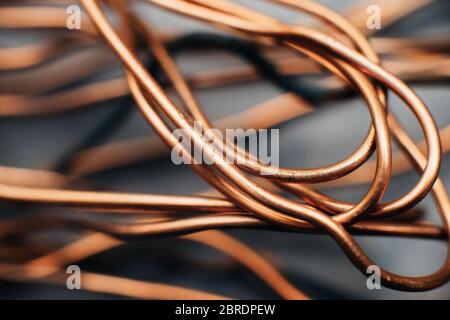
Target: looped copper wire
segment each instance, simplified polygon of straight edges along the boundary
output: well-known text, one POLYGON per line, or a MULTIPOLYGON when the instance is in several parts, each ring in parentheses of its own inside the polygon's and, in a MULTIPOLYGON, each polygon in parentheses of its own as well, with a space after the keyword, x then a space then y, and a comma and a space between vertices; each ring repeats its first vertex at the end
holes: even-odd
MULTIPOLYGON (((381 67, 378 55, 364 35, 342 16, 314 2, 304 1, 279 0, 274 2, 293 7, 317 17, 330 25, 351 43, 352 48, 320 31, 294 25, 287 25, 261 13, 226 0, 205 1, 201 0, 147 0, 163 8, 204 21, 270 46, 281 46, 305 55, 356 89, 364 99, 370 111, 372 126, 360 147, 344 160, 324 167, 305 169, 272 168, 233 145, 225 145, 215 136, 213 147, 193 129, 193 120, 200 121, 206 129, 213 128, 187 83, 166 51, 158 35, 149 25, 142 22, 122 1, 107 1, 120 19, 120 32, 115 30, 95 0, 81 0, 92 21, 87 31, 90 36, 94 35, 94 25, 123 64, 129 89, 144 117, 166 144, 172 148, 180 145, 172 133, 172 127, 185 129, 214 165, 191 165, 192 169, 226 198, 158 196, 60 190, 0 184, 0 197, 5 200, 87 207, 96 210, 159 210, 165 216, 171 212, 205 212, 198 217, 165 219, 152 218, 148 224, 134 226, 97 223, 62 218, 62 224, 76 225, 118 237, 156 234, 163 231, 174 235, 221 227, 272 227, 283 230, 324 233, 331 235, 358 269, 364 274, 368 266, 374 264, 349 233, 363 232, 381 234, 412 235, 447 239, 450 225, 450 204, 445 186, 438 176, 441 157, 439 133, 429 111, 419 97, 401 80, 381 67), (313 183, 338 181, 365 164, 375 149, 377 156, 372 184, 365 196, 357 203, 350 203, 332 198, 311 188, 309 184, 313 183), (397 143, 420 173, 420 181, 401 198, 385 203, 381 201, 389 183, 392 167, 391 132, 397 143), (364 218, 379 219, 398 215, 419 203, 431 190, 443 221, 443 229, 420 224, 405 226, 379 222, 361 222, 364 218), (138 59, 135 50, 134 36, 139 34, 145 40, 187 109, 187 113, 175 105, 138 59), (424 133, 427 150, 425 157, 394 117, 387 111, 387 96, 385 90, 391 90, 404 101, 417 119, 424 133), (220 151, 235 149, 242 165, 222 164, 220 151), (278 187, 298 195, 304 202, 291 200, 273 191, 278 187), (259 183, 260 178, 269 178, 264 184, 259 183), (247 173, 258 178, 254 181, 247 173)), ((450 278, 450 253, 441 269, 430 275, 417 277, 401 276, 382 270, 381 276, 383 285, 397 290, 418 291, 428 290, 446 283, 450 278)), ((47 23, 21 20, 13 27, 62 27, 56 8, 54 12, 45 11, 52 19, 47 23)), ((279 292, 287 297, 307 297, 285 286, 279 292)), ((187 158, 193 156, 181 145, 187 158)), ((270 285, 277 288, 278 279, 270 285)), ((18 110, 12 108, 11 115, 18 110)))
MULTIPOLYGON (((326 228, 344 248, 356 264, 364 270, 372 263, 362 252, 356 243, 348 237, 345 231, 330 219, 318 212, 311 212, 309 207, 304 206, 298 211, 291 202, 273 195, 251 183, 243 176, 229 166, 216 165, 220 172, 253 197, 273 206, 278 209, 287 210, 287 213, 296 214, 303 219, 326 228), (281 201, 283 205, 276 205, 277 201, 281 201), (254 192, 253 188, 257 189, 259 193, 254 192)), ((122 61, 145 89, 152 93, 152 102, 157 102, 157 104, 175 124, 188 130, 191 124, 180 111, 176 112, 170 100, 165 97, 159 87, 137 61, 132 54, 114 32, 94 1, 82 1, 103 35, 107 39, 122 61)), ((368 68, 379 81, 387 83, 415 108, 426 120, 419 118, 427 134, 431 164, 427 164, 428 172, 430 167, 435 180, 438 171, 440 155, 439 139, 433 122, 422 102, 401 82, 381 69, 354 53, 347 52, 347 48, 336 45, 331 49, 338 47, 342 53, 347 54, 346 58, 353 59, 353 63, 359 63, 368 68), (433 169, 432 161, 435 161, 433 169)), ((448 268, 446 266, 431 277, 401 277, 384 271, 382 277, 386 285, 396 287, 409 286, 419 288, 419 282, 422 289, 426 280, 431 280, 427 285, 435 285, 437 277, 438 281, 448 278, 448 268)), ((144 104, 141 110, 150 122, 154 121, 153 117, 158 117, 145 103, 145 97, 139 94, 140 89, 128 75, 133 93, 139 105, 144 104)), ((276 223, 284 222, 288 216, 281 216, 276 213, 262 212, 264 218, 276 223)), ((203 146, 211 158, 217 160, 217 156, 208 147, 200 137, 196 137, 194 132, 192 136, 195 142, 203 146)), ((180 1, 168 1, 163 6, 178 4, 170 9, 181 10, 187 3, 180 1)), ((220 16, 221 21, 226 23, 231 21, 232 27, 240 27, 234 18, 220 16)), ((188 12, 198 17, 204 8, 188 12)), ((204 14, 201 18, 208 19, 215 14, 220 15, 215 12, 208 12, 209 18, 204 14)), ((255 32, 254 27, 246 26, 247 30, 255 32)), ((330 40, 323 43, 330 49, 330 40)), ((281 29, 277 35, 283 35, 286 31, 281 29)), ((315 41, 320 41, 321 37, 317 36, 315 41)), ((271 29, 267 33, 274 34, 271 29)), ((435 181, 431 180, 431 185, 435 181)))

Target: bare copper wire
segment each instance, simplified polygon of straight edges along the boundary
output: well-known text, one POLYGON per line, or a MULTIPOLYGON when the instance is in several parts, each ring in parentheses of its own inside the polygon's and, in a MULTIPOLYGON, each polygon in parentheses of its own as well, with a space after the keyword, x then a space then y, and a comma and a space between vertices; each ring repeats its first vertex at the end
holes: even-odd
MULTIPOLYGON (((244 35, 270 47, 282 47, 305 55, 358 91, 367 103, 372 119, 372 126, 361 146, 345 159, 325 167, 293 169, 266 167, 240 149, 238 155, 249 159, 242 166, 218 163, 212 166, 192 165, 192 169, 220 193, 219 197, 192 196, 188 197, 62 190, 58 188, 74 178, 48 172, 11 168, 0 168, 0 198, 8 201, 81 207, 93 210, 129 210, 160 211, 169 215, 173 212, 198 212, 198 216, 171 219, 152 217, 148 222, 134 225, 109 224, 59 218, 55 220, 55 225, 66 225, 95 230, 118 237, 164 234, 176 235, 223 227, 272 228, 294 232, 312 232, 330 234, 362 273, 373 263, 349 233, 400 235, 448 239, 450 204, 445 185, 438 176, 441 154, 439 133, 429 111, 417 95, 404 82, 381 66, 378 55, 364 35, 346 18, 312 1, 279 0, 274 2, 293 7, 319 18, 339 32, 339 41, 319 30, 285 24, 261 13, 226 0, 205 1, 201 0, 147 0, 163 8, 219 26, 240 36, 244 35), (392 158, 391 135, 420 174, 419 182, 403 196, 387 203, 381 203, 393 169, 398 173, 406 169, 401 153, 392 158), (387 98, 383 87, 372 85, 372 78, 402 98, 417 119, 424 133, 424 140, 419 148, 387 109, 387 98), (405 223, 362 221, 366 218, 379 219, 401 214, 417 205, 431 190, 442 218, 443 228, 421 222, 405 223), (309 184, 329 186, 371 181, 372 185, 366 195, 356 204, 332 198, 313 189, 309 184), (280 188, 298 195, 303 202, 288 199, 279 193, 280 188), (260 183, 260 171, 269 172, 267 181, 260 183), (365 165, 374 150, 377 155, 377 160, 365 165)), ((164 48, 158 33, 142 22, 121 1, 107 1, 121 19, 120 32, 115 31, 96 0, 81 0, 92 21, 86 20, 88 38, 97 38, 94 26, 125 67, 126 80, 113 80, 38 99, 18 95, 0 97, 11 106, 1 110, 3 116, 34 115, 56 112, 83 107, 95 101, 107 100, 131 93, 145 119, 170 148, 179 144, 170 131, 173 127, 185 129, 211 160, 220 160, 221 154, 192 129, 193 120, 201 121, 207 128, 212 126, 189 87, 196 80, 185 80, 164 48), (134 50, 133 38, 136 33, 146 37, 150 49, 159 61, 188 112, 176 106, 138 59, 134 50), (66 103, 81 95, 84 99, 66 103)), ((206 239, 195 233, 186 237, 208 244, 232 256, 263 278, 269 285, 286 298, 306 298, 248 248, 222 233, 209 233, 206 239), (241 255, 232 255, 236 246, 254 258, 248 259, 241 255)), ((219 121, 216 126, 223 129, 230 126, 267 127, 311 111, 311 107, 299 98, 287 94, 242 113, 219 121), (287 101, 293 103, 277 110, 273 118, 252 118, 261 110, 274 110, 272 106, 287 101)), ((136 150, 136 146, 148 146, 153 140, 141 139, 86 151, 74 159, 72 172, 77 176, 164 153, 163 146, 122 159, 117 155, 125 149, 136 150), (93 158, 108 160, 86 169, 82 162, 93 158)), ((8 15, 8 22, 1 22, 0 27, 19 28, 61 28, 64 24, 60 8, 38 8, 42 14, 39 18, 27 8, 0 8, 0 17, 8 15)), ((450 255, 440 269, 431 275, 417 277, 401 276, 382 270, 382 284, 393 289, 412 291, 428 290, 448 282, 450 275, 450 255)), ((34 54, 17 64, 5 63, 3 69, 25 68, 51 57, 60 47, 52 48, 56 42, 33 47, 34 54)), ((437 71, 437 66, 415 71, 418 78, 424 70, 429 77, 443 77, 447 71, 437 71)), ((110 286, 105 287, 106 276, 92 276, 101 280, 92 289, 113 292, 110 286)), ((406 44, 404 54, 419 59, 423 58, 421 50, 411 51, 406 44)), ((394 8, 393 20, 408 12, 403 5, 394 8)), ((214 143, 222 149, 233 148, 216 139, 214 143)), ((217 84, 223 83, 210 76, 203 82, 217 84)), ((329 78, 320 83, 324 86, 334 86, 329 78)), ((448 130, 444 129, 440 136, 447 142, 448 130)), ((21 49, 7 49, 0 54, 9 54, 21 49)), ((424 5, 428 1, 416 1, 412 7, 424 5)), ((398 74, 407 68, 396 63, 398 74)), ((38 221, 32 221, 31 226, 38 227, 38 221)), ((106 242, 104 250, 113 244, 106 242)), ((448 56, 443 56, 442 61, 448 61, 448 56)), ((298 64, 298 59, 288 63, 298 64)))

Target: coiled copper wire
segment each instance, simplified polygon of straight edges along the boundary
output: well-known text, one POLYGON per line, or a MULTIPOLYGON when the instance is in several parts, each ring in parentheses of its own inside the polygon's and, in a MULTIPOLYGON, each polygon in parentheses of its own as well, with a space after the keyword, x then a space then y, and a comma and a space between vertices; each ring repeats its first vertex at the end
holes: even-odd
MULTIPOLYGON (((441 154, 439 133, 429 111, 417 95, 401 80, 381 67, 378 55, 364 35, 342 16, 314 2, 281 0, 275 2, 293 7, 313 15, 331 25, 352 43, 350 47, 317 30, 285 24, 263 14, 225 0, 208 1, 198 0, 148 0, 159 6, 212 24, 271 46, 281 46, 304 54, 355 88, 362 95, 370 111, 373 125, 360 147, 344 160, 324 167, 309 169, 272 168, 263 165, 242 150, 237 150, 239 156, 248 159, 243 165, 220 164, 221 154, 193 130, 193 120, 201 121, 208 129, 211 125, 185 80, 165 50, 158 33, 142 22, 121 1, 107 1, 120 18, 120 33, 114 29, 96 0, 81 0, 99 34, 109 45, 125 68, 127 85, 143 116, 169 147, 177 146, 178 142, 172 134, 172 127, 187 129, 190 136, 209 158, 216 161, 215 166, 192 165, 192 169, 225 197, 185 197, 62 190, 58 189, 39 189, 32 180, 29 187, 1 183, 0 196, 3 200, 82 207, 87 209, 116 210, 138 210, 163 213, 162 221, 155 216, 147 222, 134 225, 97 223, 78 219, 57 218, 54 223, 96 230, 119 237, 165 233, 176 235, 214 228, 231 227, 273 228, 298 232, 317 232, 331 235, 353 263, 364 273, 367 267, 374 264, 349 233, 369 233, 448 238, 450 206, 446 188, 438 176, 441 154), (310 183, 341 183, 351 173, 364 165, 374 150, 378 156, 370 171, 373 177, 371 188, 359 203, 350 203, 335 199, 310 188, 310 183), (381 201, 389 182, 392 168, 391 134, 421 175, 419 182, 401 198, 387 203, 381 201), (143 36, 185 105, 187 112, 176 106, 138 59, 134 50, 134 33, 143 36), (443 228, 419 223, 407 224, 388 222, 364 222, 363 219, 380 219, 398 215, 418 204, 432 190, 443 223, 443 228), (426 157, 388 110, 386 90, 394 92, 403 100, 418 120, 425 135, 426 157), (299 196, 304 202, 291 200, 275 192, 278 188, 284 189, 299 196), (170 213, 199 211, 200 216, 169 219, 170 213), (261 169, 268 174, 262 177, 270 179, 263 184, 259 182, 261 169), (246 173, 259 176, 258 180, 251 179, 246 173), (372 79, 378 80, 379 85, 373 85, 372 79)), ((450 275, 450 255, 439 271, 430 275, 418 277, 401 276, 383 270, 381 276, 383 285, 397 290, 418 291, 428 290, 448 282, 450 275)), ((98 87, 88 86, 70 94, 77 96, 82 92, 92 90, 94 96, 82 94, 86 99, 66 108, 83 106, 103 95, 98 89, 105 88, 104 98, 125 95, 128 90, 120 80, 98 87)), ((63 27, 58 9, 45 9, 47 20, 15 19, 2 27, 63 27)), ((281 289, 276 290, 286 297, 297 298, 306 297, 284 283, 282 287, 290 291, 292 295, 281 289)), ((302 100, 295 100, 295 105, 304 106, 304 110, 288 111, 289 116, 295 116, 311 110, 302 100)), ((19 107, 14 106, 6 114, 20 114, 27 110, 19 107)), ((222 150, 233 147, 215 139, 214 143, 222 150)), ((67 100, 67 94, 55 99, 55 106, 67 100)), ((270 283, 275 289, 283 280, 279 277, 270 283)), ((15 10, 1 8, 0 14, 12 14, 15 10)), ((91 36, 96 34, 92 26, 84 30, 91 36)), ((265 126, 284 120, 283 116, 265 126)), ((31 177, 35 172, 26 172, 25 177, 31 177)), ((249 259, 248 266, 256 271, 249 259)), ((231 253, 227 246, 222 251, 231 253)), ((30 224, 35 227, 39 222, 35 221, 30 224)), ((61 184, 67 178, 61 176, 61 184)), ((27 63, 14 67, 25 67, 27 63)), ((185 156, 192 156, 185 150, 185 156)), ((24 107, 30 103, 25 100, 24 107)))

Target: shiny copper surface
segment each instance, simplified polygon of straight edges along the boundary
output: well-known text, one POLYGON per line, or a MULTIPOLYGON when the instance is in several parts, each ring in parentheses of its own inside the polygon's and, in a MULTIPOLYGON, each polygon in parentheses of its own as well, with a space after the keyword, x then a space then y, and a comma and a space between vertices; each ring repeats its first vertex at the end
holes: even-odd
MULTIPOLYGON (((166 35, 136 13, 127 1, 80 0, 84 10, 83 27, 76 35, 64 36, 66 11, 54 3, 65 5, 65 1, 36 1, 39 5, 0 7, 0 27, 8 29, 53 29, 63 32, 57 38, 0 50, 0 70, 12 75, 9 79, 0 74, 0 116, 6 118, 35 118, 88 108, 131 94, 143 118, 158 136, 108 142, 72 154, 66 173, 0 166, 0 199, 8 203, 20 203, 51 211, 70 208, 70 215, 46 215, 11 221, 5 219, 0 222, 0 238, 29 235, 44 229, 76 229, 81 234, 79 239, 39 257, 0 263, 0 278, 62 283, 61 267, 120 245, 130 239, 165 235, 204 244, 227 255, 251 271, 284 299, 310 299, 292 284, 267 260, 253 249, 219 229, 233 228, 323 234, 331 236, 353 264, 365 275, 367 268, 375 263, 358 244, 353 235, 389 236, 427 238, 445 241, 449 249, 450 203, 446 186, 439 176, 442 154, 450 150, 450 127, 439 130, 425 103, 410 86, 410 82, 419 81, 435 83, 448 78, 450 71, 447 39, 438 37, 429 40, 376 37, 369 42, 370 31, 363 28, 364 5, 342 15, 314 1, 274 0, 270 2, 309 14, 323 25, 314 27, 287 23, 229 0, 151 0, 141 1, 204 22, 255 43, 284 75, 328 74, 316 83, 319 88, 356 92, 367 106, 372 123, 360 145, 341 161, 314 168, 277 168, 268 166, 238 146, 224 143, 215 135, 213 145, 194 129, 194 121, 202 122, 204 128, 269 128, 285 121, 315 112, 314 105, 292 93, 285 93, 236 114, 216 120, 209 119, 192 88, 209 88, 237 82, 258 80, 261 76, 251 67, 246 65, 207 72, 182 73, 163 43, 177 34, 166 35), (165 155, 172 148, 180 146, 188 158, 194 157, 173 135, 173 129, 184 129, 214 164, 191 164, 192 170, 208 183, 214 193, 181 196, 69 189, 69 184, 90 179, 91 174, 165 155), (423 141, 415 142, 389 109, 388 92, 400 98, 419 124, 423 134, 423 141), (414 167, 420 176, 417 183, 396 199, 387 201, 383 198, 393 176, 406 172, 414 167), (158 62, 169 85, 178 97, 176 101, 141 61, 138 52, 138 39, 158 62), (440 225, 407 216, 428 194, 432 195, 441 219, 440 225), (357 203, 341 200, 324 193, 326 189, 368 183, 368 191, 357 203), (119 61, 125 76, 64 88, 66 84, 93 74, 119 61), (34 86, 37 72, 32 68, 74 49, 60 60, 64 74, 52 71, 50 64, 38 70, 49 81, 34 86), (221 150, 235 150, 240 160, 238 164, 221 163, 221 150), (99 218, 105 213, 123 218, 126 222, 107 222, 99 218), (71 62, 78 55, 88 63, 82 68, 71 62), (114 13, 118 23, 113 24, 106 14, 106 7, 114 13), (393 153, 392 141, 400 148, 393 153), (86 212, 94 219, 85 219, 86 212)), ((167 285, 90 273, 83 275, 85 290, 148 299, 219 299, 220 295, 167 285)), ((405 276, 381 269, 382 286, 401 291, 427 291, 446 284, 450 278, 450 253, 439 270, 424 276, 405 276)), ((386 24, 391 24, 430 1, 417 0, 410 3, 387 6, 386 24)))

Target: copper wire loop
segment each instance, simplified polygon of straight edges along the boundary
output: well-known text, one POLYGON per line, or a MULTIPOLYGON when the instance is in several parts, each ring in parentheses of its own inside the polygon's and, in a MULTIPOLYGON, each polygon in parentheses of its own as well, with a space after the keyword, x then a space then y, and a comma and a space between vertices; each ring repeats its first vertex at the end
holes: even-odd
MULTIPOLYGON (((427 106, 409 85, 413 82, 437 83, 448 79, 450 72, 449 40, 443 36, 428 39, 372 37, 371 30, 365 29, 365 5, 358 6, 343 15, 314 1, 272 0, 273 4, 307 14, 315 19, 315 27, 285 22, 230 0, 140 0, 141 4, 151 5, 206 23, 258 48, 282 76, 330 74, 313 83, 322 90, 360 95, 368 108, 371 124, 360 145, 344 159, 324 166, 312 168, 278 168, 265 164, 245 150, 214 135, 212 143, 195 130, 194 122, 200 122, 205 130, 215 128, 270 128, 288 120, 314 112, 316 105, 300 95, 288 92, 236 114, 216 120, 209 119, 194 92, 193 88, 207 88, 260 79, 261 75, 254 67, 245 65, 205 72, 181 72, 166 44, 183 36, 176 33, 163 33, 133 10, 132 1, 108 0, 80 0, 84 12, 81 31, 68 32, 66 28, 66 1, 22 1, 20 5, 0 5, 0 28, 11 30, 58 30, 53 36, 20 46, 0 48, 0 116, 6 118, 38 118, 88 108, 131 96, 142 116, 157 135, 102 143, 78 150, 65 160, 65 172, 0 166, 0 199, 5 202, 26 204, 37 210, 73 210, 70 214, 40 215, 22 219, 3 219, 0 223, 0 241, 15 236, 23 236, 47 229, 75 229, 83 236, 39 257, 29 257, 23 261, 5 261, 0 263, 0 278, 22 281, 64 282, 63 266, 110 249, 133 239, 165 235, 204 244, 227 255, 250 270, 284 299, 310 299, 284 277, 271 263, 250 247, 219 229, 251 229, 298 233, 312 233, 330 235, 355 267, 365 275, 368 267, 376 264, 359 245, 354 235, 392 236, 439 239, 446 242, 449 249, 450 204, 446 186, 439 176, 442 152, 450 151, 450 126, 439 131, 427 106), (174 129, 183 129, 213 164, 191 164, 191 169, 212 187, 207 193, 188 196, 147 194, 71 189, 70 185, 77 182, 92 183, 91 174, 166 155, 173 147, 181 148, 185 157, 193 161, 193 155, 173 134, 174 129), (402 101, 423 131, 423 141, 415 142, 389 109, 388 95, 393 93, 402 101), (414 167, 420 177, 415 185, 394 200, 382 200, 393 176, 406 172, 414 167), (370 183, 368 190, 358 202, 345 201, 325 194, 325 189, 370 183), (432 195, 441 219, 441 226, 420 219, 416 207, 428 194, 432 195), (109 68, 121 68, 126 76, 86 82, 79 82, 109 68), (142 57, 143 50, 157 61, 162 76, 148 67, 142 57), (223 152, 232 150, 238 155, 238 163, 222 163, 223 152), (104 221, 102 213, 118 216, 118 221, 104 221), (169 97, 168 88, 172 88, 178 98, 169 97), (47 81, 39 83, 37 75, 46 77, 47 81), (400 151, 393 151, 392 140, 400 151)), ((145 299, 221 299, 226 297, 192 289, 90 273, 83 275, 83 289, 145 299)), ((442 266, 432 274, 421 276, 404 276, 381 269, 381 284, 388 288, 405 291, 426 291, 446 284, 450 278, 450 256, 449 251, 442 266)), ((427 0, 416 0, 409 3, 378 1, 380 6, 387 5, 383 24, 390 25, 429 4, 427 0)))

